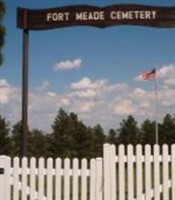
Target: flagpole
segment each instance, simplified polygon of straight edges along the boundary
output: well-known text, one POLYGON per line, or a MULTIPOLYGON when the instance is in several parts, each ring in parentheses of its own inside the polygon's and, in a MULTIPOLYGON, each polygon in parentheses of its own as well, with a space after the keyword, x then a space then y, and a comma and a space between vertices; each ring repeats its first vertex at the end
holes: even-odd
POLYGON ((155 67, 155 77, 154 81, 155 89, 155 143, 158 144, 159 144, 159 137, 158 122, 158 98, 157 83, 157 70, 155 67))
POLYGON ((156 65, 157 67, 157 62, 154 63, 156 63, 154 68, 153 69, 149 71, 145 71, 141 73, 141 78, 144 80, 151 80, 153 81, 154 79, 154 83, 155 97, 155 143, 158 144, 159 142, 159 137, 158 122, 158 94, 157 79, 158 81, 157 76, 157 72, 156 65))

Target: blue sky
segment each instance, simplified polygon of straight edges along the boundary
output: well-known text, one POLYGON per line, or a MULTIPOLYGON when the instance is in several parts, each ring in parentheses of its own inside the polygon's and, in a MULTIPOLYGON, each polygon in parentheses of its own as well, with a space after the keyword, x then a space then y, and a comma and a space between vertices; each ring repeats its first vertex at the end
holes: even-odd
MULTIPOLYGON (((134 116, 140 122, 148 118, 154 121, 155 109, 154 83, 151 81, 141 81, 138 76, 142 71, 151 69, 156 66, 158 70, 158 99, 159 113, 158 117, 160 121, 166 113, 175 114, 175 28, 155 28, 136 26, 127 26, 123 25, 100 29, 86 26, 82 27, 72 27, 41 31, 30 31, 29 36, 30 41, 29 62, 29 124, 30 128, 38 128, 48 132, 60 106, 69 112, 75 112, 84 123, 88 125, 93 126, 98 123, 105 129, 116 128, 119 122, 130 114, 134 116)), ((16 27, 16 11, 17 7, 33 8, 38 9, 56 7, 67 5, 74 5, 75 1, 71 0, 67 1, 50 0, 7 0, 7 13, 3 22, 7 29, 6 43, 3 50, 5 60, 3 65, 0 69, 0 114, 12 123, 21 120, 21 96, 22 42, 22 30, 16 27)), ((148 5, 175 6, 174 0, 162 0, 124 1, 113 0, 89 1, 81 1, 77 0, 75 4, 84 4, 101 6, 105 6, 122 3, 131 3, 148 5)))

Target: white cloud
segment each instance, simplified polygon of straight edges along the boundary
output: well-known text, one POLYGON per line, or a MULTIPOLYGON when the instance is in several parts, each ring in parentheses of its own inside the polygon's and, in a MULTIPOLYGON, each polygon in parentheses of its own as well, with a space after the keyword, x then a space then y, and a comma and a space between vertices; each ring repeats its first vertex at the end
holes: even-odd
POLYGON ((83 77, 80 81, 72 83, 70 86, 70 89, 73 90, 70 95, 71 96, 87 99, 94 98, 99 98, 105 93, 108 86, 108 81, 106 79, 102 79, 96 80, 94 81, 87 77, 83 77))
POLYGON ((145 101, 146 100, 151 102, 155 100, 155 92, 154 90, 150 90, 149 88, 149 90, 145 90, 141 88, 134 88, 133 91, 133 93, 131 89, 130 88, 130 92, 128 94, 129 97, 136 102, 137 102, 137 105, 145 101))
POLYGON ((92 86, 92 82, 89 78, 85 77, 83 78, 78 82, 74 83, 71 84, 71 88, 74 89, 86 89, 91 87, 92 86))
POLYGON ((158 78, 162 79, 163 78, 171 77, 173 74, 175 77, 175 65, 171 64, 172 65, 166 65, 162 67, 158 70, 158 78))
POLYGON ((160 101, 159 99, 161 105, 166 107, 173 106, 174 106, 174 113, 175 111, 175 90, 173 89, 163 89, 163 90, 159 92, 159 97, 160 101))
POLYGON ((8 87, 3 87, 5 86, 1 87, 0 85, 0 104, 7 104, 8 103, 10 99, 11 89, 8 87))
POLYGON ((164 85, 163 87, 166 89, 168 89, 172 87, 174 87, 175 89, 175 65, 171 64, 172 65, 166 65, 159 69, 158 72, 158 85, 160 81, 163 81, 164 85))
POLYGON ((123 99, 119 99, 115 101, 113 105, 113 108, 112 108, 115 114, 121 115, 125 115, 134 114, 135 112, 136 111, 134 106, 131 100, 123 99))
POLYGON ((60 63, 56 63, 53 69, 56 71, 61 71, 75 69, 80 68, 82 63, 82 60, 78 58, 79 59, 76 59, 72 61, 68 60, 59 62, 60 63))
POLYGON ((95 102, 88 101, 90 102, 86 101, 81 103, 80 103, 76 106, 78 106, 77 109, 78 107, 77 111, 81 113, 88 113, 92 112, 92 111, 95 106, 95 102))
POLYGON ((79 89, 79 90, 86 89, 100 89, 105 87, 107 81, 106 79, 102 79, 94 81, 93 82, 90 78, 86 77, 83 77, 79 82, 73 83, 71 84, 71 88, 76 90, 79 89))
POLYGON ((20 92, 22 92, 17 88, 16 88, 11 85, 10 84, 6 79, 0 79, 0 105, 3 104, 8 104, 13 100, 19 100, 20 96, 21 96, 20 92))
POLYGON ((10 98, 11 90, 9 83, 8 84, 7 80, 3 79, 0 79, 0 104, 7 104, 8 103, 10 98))
POLYGON ((9 80, 4 79, 0 79, 0 114, 4 117, 9 121, 14 122, 18 120, 19 120, 21 113, 21 106, 20 108, 21 102, 21 89, 20 89, 16 87, 11 85, 8 81, 9 80))
POLYGON ((48 94, 47 92, 48 96, 54 97, 55 95, 56 97, 56 93, 52 92, 48 92, 48 94))
POLYGON ((9 87, 9 84, 6 79, 0 79, 0 88, 9 87))
POLYGON ((140 103, 140 108, 145 109, 147 109, 151 107, 151 105, 149 101, 147 100, 143 101, 140 103))
POLYGON ((93 98, 97 96, 97 92, 94 91, 96 90, 88 89, 83 91, 81 90, 82 91, 77 91, 72 93, 71 96, 76 96, 82 98, 93 98))
POLYGON ((135 88, 134 90, 134 94, 137 95, 141 95, 141 96, 146 94, 146 91, 140 88, 135 88))
POLYGON ((171 77, 165 80, 165 84, 169 86, 175 86, 175 76, 173 77, 171 77))
POLYGON ((61 104, 60 102, 61 106, 66 107, 70 106, 71 103, 69 98, 68 97, 64 97, 64 95, 61 99, 61 104))

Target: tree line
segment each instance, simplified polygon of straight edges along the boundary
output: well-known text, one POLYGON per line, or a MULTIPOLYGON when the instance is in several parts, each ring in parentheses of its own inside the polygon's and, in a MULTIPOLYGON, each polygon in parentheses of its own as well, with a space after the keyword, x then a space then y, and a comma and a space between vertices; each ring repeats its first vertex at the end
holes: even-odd
MULTIPOLYGON (((28 131, 27 140, 27 157, 51 157, 55 158, 57 157, 66 158, 64 157, 75 158, 73 157, 82 158, 84 157, 89 158, 102 156, 102 147, 104 143, 108 142, 116 145, 123 144, 125 145, 130 144, 134 145, 139 144, 145 145, 146 144, 155 145, 155 121, 151 121, 148 119, 144 121, 138 126, 138 123, 132 115, 130 115, 120 123, 118 128, 112 128, 106 134, 105 132, 100 124, 95 125, 94 127, 86 126, 78 117, 76 113, 70 112, 70 113, 61 108, 58 112, 51 126, 52 128, 51 133, 46 133, 41 130, 35 129, 28 131)), ((21 137, 22 129, 21 122, 18 122, 10 128, 10 123, 4 118, 0 114, 0 155, 20 156, 21 146, 21 137)), ((159 130, 159 144, 161 145, 165 143, 169 145, 175 143, 175 117, 167 113, 162 122, 158 124, 159 130)))

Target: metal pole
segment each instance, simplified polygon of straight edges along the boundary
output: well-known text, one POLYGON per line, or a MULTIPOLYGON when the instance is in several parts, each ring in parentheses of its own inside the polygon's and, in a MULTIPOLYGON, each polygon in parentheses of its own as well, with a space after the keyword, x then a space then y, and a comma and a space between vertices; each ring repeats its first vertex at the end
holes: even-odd
POLYGON ((154 80, 155 84, 155 140, 156 144, 159 144, 159 137, 158 122, 158 99, 157 84, 157 70, 155 67, 155 82, 154 80))
POLYGON ((27 150, 27 143, 28 125, 28 63, 29 45, 29 33, 28 29, 24 29, 23 32, 23 53, 22 70, 22 127, 21 144, 21 157, 22 157, 26 156, 27 150))

